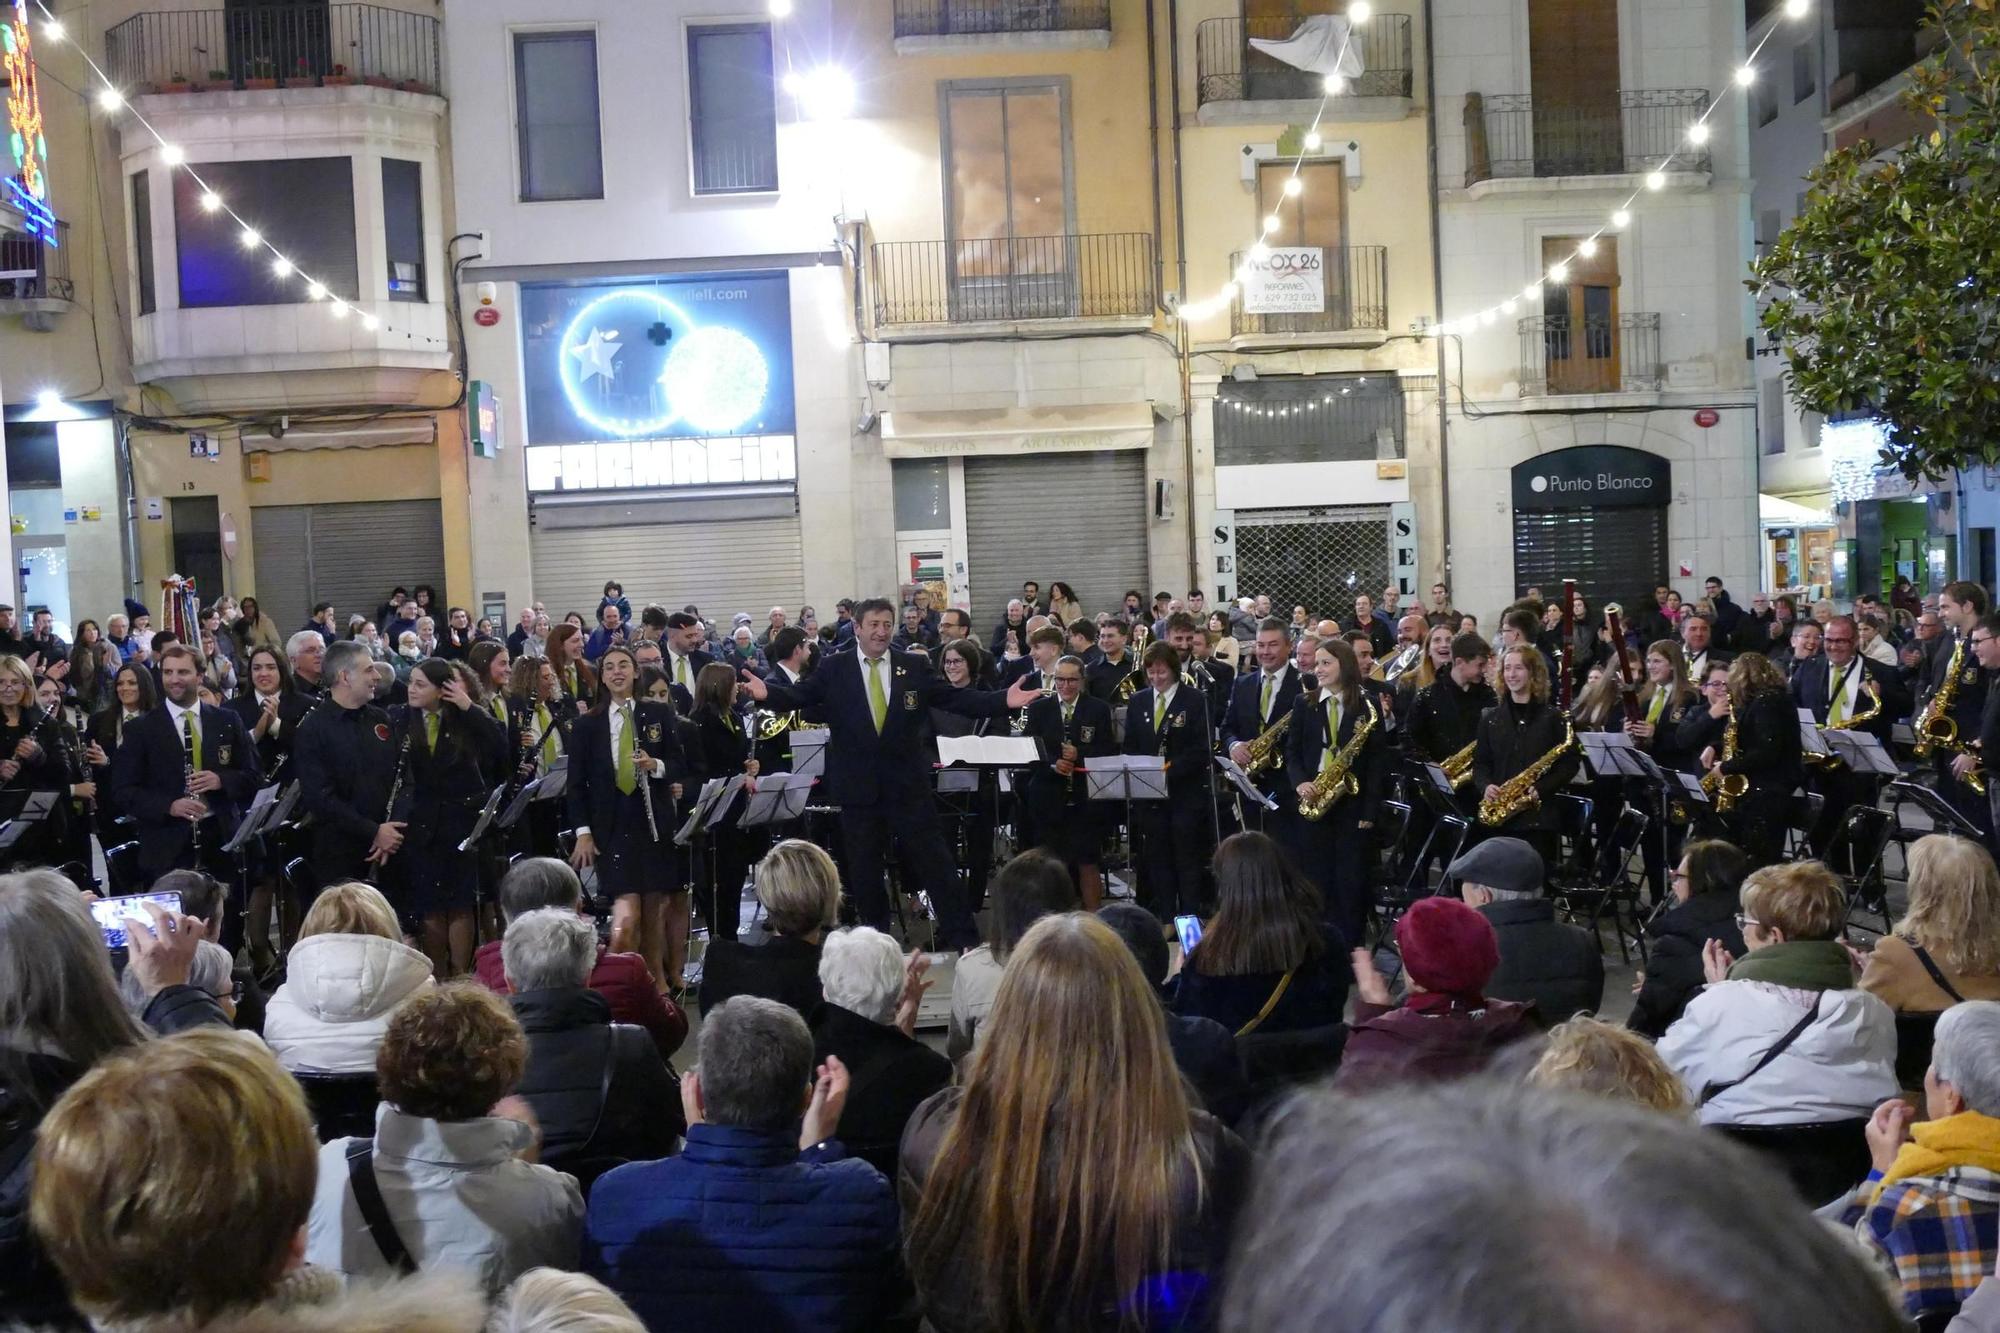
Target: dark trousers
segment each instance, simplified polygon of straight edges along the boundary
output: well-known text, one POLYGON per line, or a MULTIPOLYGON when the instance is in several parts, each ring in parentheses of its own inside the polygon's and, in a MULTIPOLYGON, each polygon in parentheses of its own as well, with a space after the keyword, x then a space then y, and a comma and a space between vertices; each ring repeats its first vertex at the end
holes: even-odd
POLYGON ((1814 777, 1812 785, 1822 798, 1822 809, 1814 827, 1808 832, 1808 843, 1814 856, 1824 861, 1837 834, 1845 823, 1849 809, 1856 806, 1873 806, 1877 792, 1877 778, 1863 774, 1856 774, 1843 766, 1821 772, 1814 777))
POLYGON ((1200 913, 1204 902, 1203 881, 1211 852, 1212 818, 1206 787, 1178 792, 1171 789, 1168 800, 1135 803, 1134 818, 1138 840, 1139 893, 1150 910, 1165 923, 1177 915, 1200 913))
POLYGON ((1374 831, 1358 828, 1361 810, 1359 801, 1349 797, 1336 804, 1321 821, 1309 821, 1299 817, 1294 822, 1298 865, 1322 892, 1323 917, 1338 929, 1345 948, 1363 947, 1373 896, 1375 850, 1374 831))
POLYGON ((902 864, 915 870, 916 883, 910 886, 927 894, 937 919, 938 946, 942 949, 966 949, 979 943, 978 932, 929 791, 918 791, 911 799, 861 806, 843 805, 839 817, 850 889, 854 895, 862 923, 887 931, 891 921, 890 904, 884 880, 884 868, 892 842, 902 854, 902 864))
POLYGON ((699 887, 700 906, 713 940, 735 940, 739 931, 744 881, 761 845, 758 829, 741 829, 732 822, 707 832, 695 849, 695 882, 699 887))

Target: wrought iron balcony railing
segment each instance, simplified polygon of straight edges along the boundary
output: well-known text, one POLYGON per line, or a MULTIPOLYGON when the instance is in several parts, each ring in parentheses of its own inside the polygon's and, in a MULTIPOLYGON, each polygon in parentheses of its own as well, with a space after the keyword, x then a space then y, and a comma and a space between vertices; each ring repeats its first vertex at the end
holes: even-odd
POLYGON ((1157 306, 1152 238, 1146 232, 878 243, 870 247, 874 317, 879 325, 1150 317, 1157 306))
POLYGON ((107 70, 115 85, 128 92, 179 92, 231 88, 366 83, 432 93, 442 91, 438 18, 373 4, 278 3, 239 7, 143 12, 115 26, 106 33, 107 70))
MULTIPOLYGON (((1213 18, 1199 23, 1196 34, 1197 104, 1243 101, 1317 100, 1325 94, 1324 75, 1290 66, 1249 46, 1249 39, 1284 40, 1297 29, 1297 21, 1288 17, 1264 18, 1213 18)), ((1379 14, 1351 30, 1362 61, 1363 72, 1347 84, 1343 97, 1411 97, 1413 81, 1412 29, 1410 15, 1379 14)))
POLYGON ((0 302, 42 300, 74 301, 74 290, 70 273, 68 223, 57 222, 57 243, 52 245, 35 235, 9 230, 0 232, 0 302))
POLYGON ((1526 396, 1658 391, 1662 386, 1661 315, 1653 312, 1627 312, 1611 318, 1590 318, 1576 324, 1569 316, 1538 316, 1519 320, 1521 363, 1521 393, 1526 396))
POLYGON ((1467 96, 1464 117, 1468 186, 1490 179, 1604 175, 1650 172, 1672 154, 1672 170, 1706 172, 1711 167, 1708 148, 1689 144, 1687 133, 1708 108, 1709 94, 1701 89, 1624 90, 1592 102, 1557 101, 1525 94, 1467 96))
MULTIPOLYGON (((1232 308, 1231 329, 1232 337, 1295 336, 1387 328, 1387 277, 1386 247, 1370 245, 1320 248, 1324 297, 1320 311, 1253 312, 1246 307, 1257 302, 1240 287, 1232 308)), ((1245 260, 1241 252, 1232 256, 1231 271, 1238 271, 1245 260)))
POLYGON ((1110 0, 894 0, 893 31, 895 38, 1064 32, 1110 32, 1110 0))

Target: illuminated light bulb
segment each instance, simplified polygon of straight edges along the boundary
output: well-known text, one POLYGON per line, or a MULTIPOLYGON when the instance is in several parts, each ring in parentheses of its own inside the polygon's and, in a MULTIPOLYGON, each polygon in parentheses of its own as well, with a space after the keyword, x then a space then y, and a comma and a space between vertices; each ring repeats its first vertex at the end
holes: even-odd
POLYGON ((98 95, 98 103, 101 109, 108 112, 115 111, 124 105, 125 100, 122 94, 114 88, 105 88, 98 95))
POLYGON ((44 33, 48 40, 58 44, 66 38, 66 29, 60 21, 52 18, 44 24, 44 33))
POLYGON ((1664 171, 1656 170, 1649 173, 1645 179, 1646 187, 1650 190, 1657 191, 1663 189, 1666 182, 1666 176, 1664 171))
POLYGON ((1785 9, 1786 16, 1795 19, 1804 18, 1810 10, 1810 0, 1786 0, 1785 9))
POLYGON ((1223 283, 1220 294, 1223 299, 1234 299, 1239 293, 1240 289, 1238 283, 1233 281, 1223 283))
POLYGON ((790 16, 793 10, 792 0, 769 0, 768 11, 773 18, 784 18, 790 16))
POLYGON ((1567 282, 1569 275, 1569 268, 1567 262, 1558 262, 1550 267, 1547 277, 1549 282, 1556 285, 1561 285, 1567 282))
POLYGON ((1316 131, 1310 131, 1302 138, 1302 145, 1308 151, 1316 151, 1322 147, 1324 138, 1316 131))
POLYGON ((1709 127, 1704 123, 1696 123, 1689 128, 1687 137, 1691 143, 1699 145, 1708 142, 1710 135, 1709 127))
POLYGON ((1513 315, 1518 307, 1518 303, 1517 299, 1511 298, 1500 305, 1500 310, 1503 315, 1513 315))
POLYGON ((1265 217, 1262 222, 1262 228, 1263 234, 1268 235, 1278 230, 1281 224, 1278 216, 1274 213, 1265 217))
POLYGON ((1587 238, 1578 245, 1578 254, 1585 258, 1590 258, 1595 256, 1598 250, 1598 245, 1595 239, 1587 238))
POLYGON ((293 271, 293 264, 289 259, 283 256, 279 256, 271 263, 271 270, 274 275, 281 278, 290 275, 293 271))
POLYGON ((1262 261, 1269 256, 1270 248, 1261 240, 1252 244, 1247 253, 1248 257, 1254 261, 1262 261))
POLYGON ((377 317, 372 314, 364 314, 361 320, 362 326, 366 329, 372 331, 379 327, 379 321, 377 317))
POLYGON ((1352 24, 1359 25, 1367 22, 1372 13, 1372 8, 1368 0, 1351 0, 1346 10, 1346 16, 1352 24))
POLYGON ((1746 65, 1736 70, 1734 80, 1738 86, 1747 87, 1753 84, 1757 76, 1754 66, 1746 65))
POLYGON ((60 392, 54 389, 43 389, 36 394, 37 407, 46 412, 58 410, 62 408, 64 401, 60 392))
POLYGON ((163 144, 160 150, 160 158, 165 164, 172 166, 181 164, 185 157, 184 151, 176 145, 170 144, 163 144))
POLYGON ((317 281, 313 281, 308 284, 307 294, 310 300, 316 301, 325 298, 327 291, 324 285, 317 281))
POLYGON ((1621 208, 1614 213, 1611 220, 1613 226, 1621 230, 1630 225, 1631 217, 1629 211, 1621 208))
POLYGON ((1303 183, 1298 177, 1294 176, 1287 179, 1283 187, 1283 192, 1290 197, 1295 197, 1302 193, 1304 188, 1303 183))
POLYGON ((1536 282, 1526 287, 1523 292, 1523 299, 1531 303, 1540 300, 1543 292, 1542 283, 1536 282))
POLYGON ((245 227, 239 237, 241 245, 245 248, 253 248, 260 244, 262 237, 253 229, 245 227))
POLYGON ((1490 326, 1497 322, 1498 314, 1496 309, 1489 309, 1481 313, 1479 318, 1482 326, 1490 326))
POLYGON ((332 303, 332 313, 337 318, 345 318, 350 308, 346 302, 336 297, 332 303))
POLYGON ((1326 76, 1323 82, 1323 90, 1327 96, 1340 96, 1345 90, 1345 80, 1340 76, 1335 74, 1326 76))
POLYGON ((212 191, 204 191, 199 200, 199 204, 203 212, 213 213, 220 209, 222 202, 221 198, 212 191))
POLYGON ((824 66, 804 73, 794 72, 787 75, 783 82, 784 90, 798 100, 808 119, 825 121, 844 119, 852 113, 857 98, 853 77, 843 70, 832 66, 824 66))

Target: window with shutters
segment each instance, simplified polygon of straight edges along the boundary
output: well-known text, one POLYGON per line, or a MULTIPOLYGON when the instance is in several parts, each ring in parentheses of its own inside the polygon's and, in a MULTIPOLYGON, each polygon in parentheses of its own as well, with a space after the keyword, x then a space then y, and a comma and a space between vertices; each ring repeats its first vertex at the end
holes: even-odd
POLYGON ((1561 169, 1537 174, 1595 174, 1626 169, 1620 99, 1618 0, 1528 0, 1534 158, 1539 162, 1561 163, 1561 169))
POLYGON ((687 33, 687 49, 694 194, 773 192, 778 188, 775 91, 771 28, 767 23, 692 25, 687 33))
POLYGON ((515 32, 514 45, 520 196, 525 201, 596 199, 604 195, 596 41, 592 31, 515 32))
POLYGON ((1514 512, 1514 578, 1517 596, 1531 587, 1559 586, 1565 578, 1574 579, 1588 606, 1599 607, 1611 600, 1631 608, 1668 574, 1667 540, 1668 508, 1663 505, 1606 510, 1576 509, 1514 512))
POLYGON ((1066 82, 982 81, 942 85, 950 280, 953 319, 1059 317, 1071 308, 1073 287, 1072 236, 1074 232, 1066 82))
POLYGON ((1544 283, 1544 343, 1549 393, 1614 392, 1621 386, 1618 289, 1619 281, 1616 238, 1606 236, 1597 241, 1595 255, 1586 257, 1576 253, 1580 237, 1552 237, 1543 239, 1544 271, 1559 263, 1567 263, 1567 281, 1544 283))

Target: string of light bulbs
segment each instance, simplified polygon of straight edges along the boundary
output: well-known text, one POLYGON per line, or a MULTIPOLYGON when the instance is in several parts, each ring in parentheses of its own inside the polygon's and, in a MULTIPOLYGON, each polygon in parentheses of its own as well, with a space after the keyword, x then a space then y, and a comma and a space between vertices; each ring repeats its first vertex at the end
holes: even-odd
MULTIPOLYGON (((271 275, 282 280, 294 278, 303 283, 308 302, 326 302, 333 318, 343 319, 355 313, 362 328, 373 333, 381 327, 380 316, 359 308, 358 297, 351 300, 332 293, 326 283, 299 268, 298 264, 225 200, 187 159, 184 149, 168 140, 129 100, 81 44, 72 44, 96 81, 95 101, 105 113, 127 112, 158 145, 158 159, 171 169, 185 172, 201 190, 197 203, 204 213, 223 213, 237 224, 240 247, 253 256, 260 251, 268 254, 271 275)), ((32 0, 43 18, 42 33, 53 45, 63 44, 68 36, 65 25, 48 8, 44 0, 32 0)), ((408 339, 436 346, 445 346, 444 340, 403 330, 390 329, 408 339)))
MULTIPOLYGON (((1602 237, 1630 226, 1633 207, 1645 194, 1663 190, 1668 182, 1668 170, 1678 158, 1707 144, 1712 136, 1708 122, 1724 103, 1716 97, 1686 131, 1685 142, 1666 154, 1641 178, 1641 184, 1614 209, 1606 223, 1579 241, 1570 255, 1550 265, 1543 276, 1526 286, 1521 293, 1478 312, 1429 326, 1424 333, 1433 337, 1457 336, 1496 324, 1501 317, 1514 314, 1524 301, 1531 305, 1542 298, 1544 283, 1560 286, 1567 282, 1573 263, 1595 257, 1602 237)), ((1322 146, 1319 126, 1334 98, 1346 90, 1339 74, 1327 75, 1322 95, 1283 188, 1283 196, 1263 220, 1259 238, 1244 252, 1249 260, 1259 260, 1269 255, 1268 239, 1282 223, 1275 210, 1283 205, 1283 199, 1298 198, 1305 186, 1299 175, 1307 157, 1322 146)), ((1195 323, 1221 310, 1240 293, 1243 274, 1239 270, 1211 296, 1199 302, 1183 302, 1176 313, 1183 323, 1195 323)), ((1747 91, 1757 79, 1757 58, 1780 29, 1774 24, 1751 50, 1730 81, 1735 90, 1747 91)), ((1371 11, 1367 0, 1353 0, 1347 11, 1350 42, 1354 27, 1366 22, 1371 11)), ((1811 0, 1783 0, 1782 15, 1792 20, 1804 19, 1811 11, 1811 0)))

